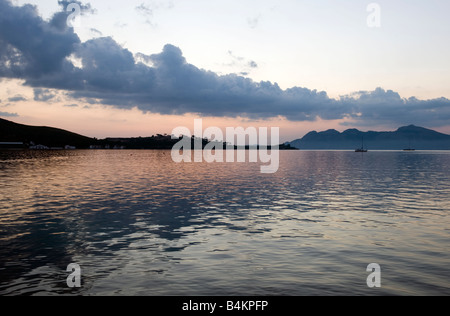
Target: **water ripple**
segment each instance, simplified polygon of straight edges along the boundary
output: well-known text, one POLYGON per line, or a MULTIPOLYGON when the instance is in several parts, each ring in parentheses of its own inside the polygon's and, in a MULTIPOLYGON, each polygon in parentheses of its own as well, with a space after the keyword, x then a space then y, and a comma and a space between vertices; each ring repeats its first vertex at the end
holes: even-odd
POLYGON ((170 159, 170 151, 92 151, 0 152, 0 295, 110 294, 115 295, 287 295, 374 294, 365 284, 367 263, 377 262, 383 267, 383 288, 375 294, 408 294, 419 295, 450 294, 450 256, 447 249, 450 239, 448 212, 450 208, 450 154, 435 152, 398 153, 394 152, 374 152, 363 155, 347 152, 281 152, 280 171, 272 175, 260 174, 258 164, 195 163, 175 164, 170 159), (73 261, 82 267, 83 285, 80 289, 67 289, 65 267, 73 261))

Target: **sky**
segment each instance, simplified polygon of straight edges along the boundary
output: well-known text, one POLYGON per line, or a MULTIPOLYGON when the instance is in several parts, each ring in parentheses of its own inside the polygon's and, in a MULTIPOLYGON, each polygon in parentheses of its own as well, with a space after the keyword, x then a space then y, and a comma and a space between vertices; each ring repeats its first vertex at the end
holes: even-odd
POLYGON ((414 124, 450 134, 450 21, 448 17, 450 2, 446 0, 401 0, 379 1, 347 0, 225 0, 136 0, 120 1, 116 0, 83 2, 67 0, 0 0, 0 117, 24 124, 54 126, 92 137, 136 137, 171 132, 175 127, 184 126, 193 129, 194 118, 204 118, 203 126, 234 127, 279 127, 282 141, 294 140, 313 130, 358 128, 362 130, 394 130, 401 126, 414 124), (67 10, 71 3, 77 4, 74 12, 67 10))

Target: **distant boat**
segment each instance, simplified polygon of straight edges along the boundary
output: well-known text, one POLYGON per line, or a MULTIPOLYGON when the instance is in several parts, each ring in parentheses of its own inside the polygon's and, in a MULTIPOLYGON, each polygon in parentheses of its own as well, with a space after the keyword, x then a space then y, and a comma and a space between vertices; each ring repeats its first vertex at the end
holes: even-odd
POLYGON ((409 147, 405 149, 402 150, 405 151, 412 151, 410 152, 415 151, 415 149, 411 147, 411 141, 409 141, 409 147))
POLYGON ((368 152, 368 150, 364 148, 364 140, 362 137, 362 147, 360 148, 358 148, 354 151, 357 152, 362 152, 360 153, 368 152))

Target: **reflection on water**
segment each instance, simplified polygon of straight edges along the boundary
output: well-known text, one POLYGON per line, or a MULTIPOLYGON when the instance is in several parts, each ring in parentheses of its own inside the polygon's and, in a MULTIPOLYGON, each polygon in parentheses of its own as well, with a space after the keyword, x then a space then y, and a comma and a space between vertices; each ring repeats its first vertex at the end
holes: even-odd
POLYGON ((169 151, 56 151, 52 152, 0 151, 0 295, 40 295, 63 294, 106 295, 313 295, 385 294, 420 295, 450 294, 450 256, 448 250, 450 231, 448 212, 450 208, 450 154, 445 152, 374 152, 363 154, 341 151, 285 151, 280 153, 280 170, 275 174, 261 174, 258 163, 173 163, 169 151), (366 266, 374 261, 382 267, 382 288, 368 289, 366 266), (68 263, 78 263, 82 270, 82 287, 78 289, 67 288, 68 263))

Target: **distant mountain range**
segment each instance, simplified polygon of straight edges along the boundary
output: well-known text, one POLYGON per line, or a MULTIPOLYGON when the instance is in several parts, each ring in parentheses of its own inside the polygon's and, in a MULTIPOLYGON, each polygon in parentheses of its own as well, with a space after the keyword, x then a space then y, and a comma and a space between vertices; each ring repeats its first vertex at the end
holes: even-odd
MULTIPOLYGON (((450 135, 443 134, 426 128, 410 125, 391 132, 363 132, 356 129, 349 129, 341 133, 333 129, 321 132, 311 131, 302 138, 280 145, 280 149, 331 150, 353 150, 361 147, 364 142, 364 148, 371 150, 400 150, 410 148, 418 150, 450 150, 450 135)), ((122 138, 108 138, 100 140, 88 137, 57 128, 30 126, 16 123, 0 118, 0 148, 8 146, 8 143, 24 143, 20 147, 27 148, 34 145, 41 145, 51 148, 65 148, 66 146, 75 147, 79 149, 94 148, 98 149, 105 148, 150 149, 171 149, 178 140, 173 140, 170 135, 159 135, 148 137, 122 138)), ((203 145, 207 144, 209 140, 203 140, 203 145)))
POLYGON ((392 132, 377 132, 371 131, 367 132, 363 132, 356 129, 349 129, 341 133, 333 129, 321 132, 313 131, 307 134, 302 138, 286 143, 298 149, 313 150, 353 150, 357 148, 361 148, 363 143, 365 148, 369 150, 401 150, 411 148, 418 150, 450 150, 450 135, 443 134, 429 129, 413 125, 409 125, 392 132))

